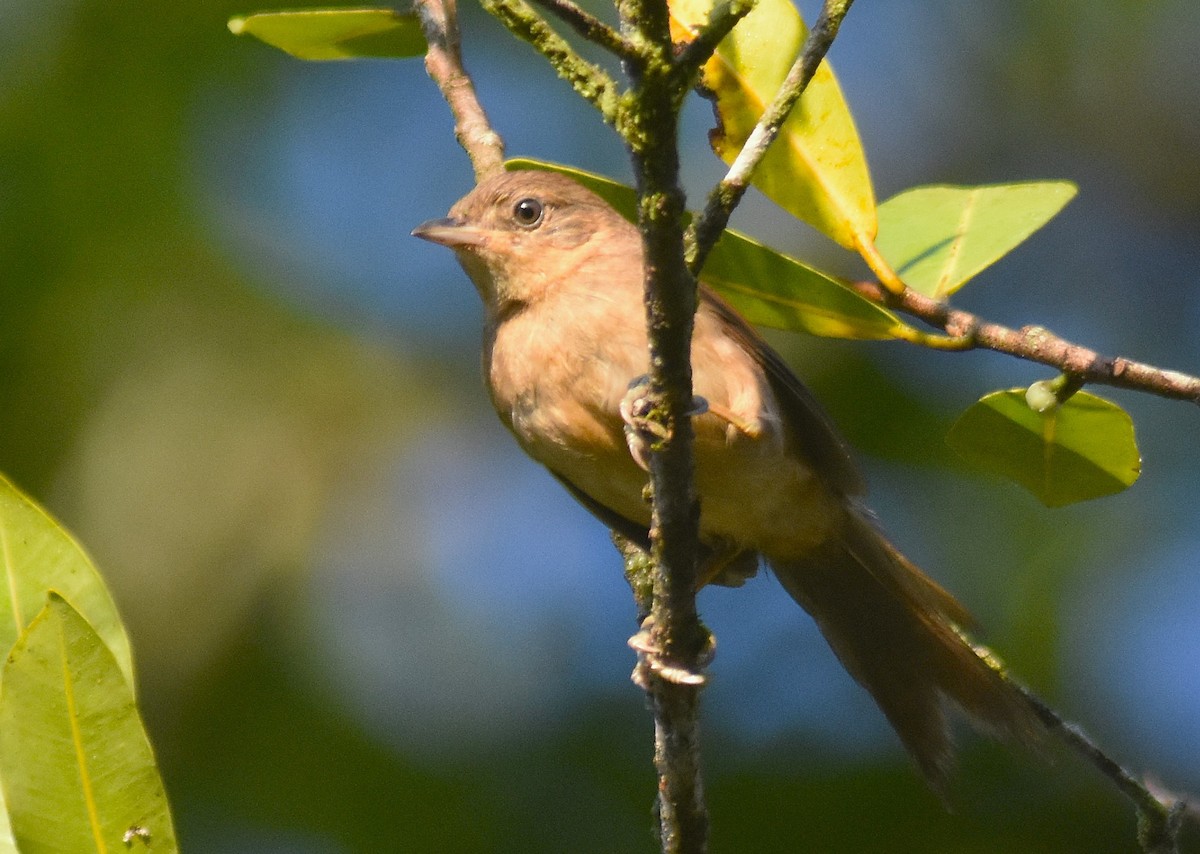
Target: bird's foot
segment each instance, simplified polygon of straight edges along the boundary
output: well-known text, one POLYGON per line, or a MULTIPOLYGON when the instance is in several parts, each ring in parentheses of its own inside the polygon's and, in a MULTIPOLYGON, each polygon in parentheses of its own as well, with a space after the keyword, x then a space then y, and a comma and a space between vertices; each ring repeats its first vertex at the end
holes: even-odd
POLYGON ((704 685, 707 681, 706 669, 715 656, 715 638, 706 631, 706 642, 692 666, 685 666, 668 661, 653 635, 654 623, 652 616, 648 616, 643 622, 640 630, 628 640, 628 644, 637 654, 638 660, 630 679, 643 690, 649 690, 652 677, 656 677, 670 683, 684 685, 704 685))
MULTIPOLYGON (((654 444, 670 437, 670 429, 653 417, 654 404, 650 396, 650 381, 648 375, 642 375, 632 380, 625 395, 619 405, 619 412, 625 424, 624 431, 628 447, 635 462, 644 470, 649 471, 650 454, 654 444)), ((694 395, 688 416, 700 416, 708 411, 708 402, 702 397, 694 395)))

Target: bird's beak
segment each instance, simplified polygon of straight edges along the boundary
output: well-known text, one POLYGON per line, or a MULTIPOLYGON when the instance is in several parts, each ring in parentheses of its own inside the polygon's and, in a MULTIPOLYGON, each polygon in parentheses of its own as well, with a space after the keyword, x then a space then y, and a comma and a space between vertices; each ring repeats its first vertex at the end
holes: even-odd
POLYGON ((414 228, 411 233, 413 236, 454 249, 463 247, 480 245, 486 240, 486 231, 457 218, 447 217, 427 221, 414 228))

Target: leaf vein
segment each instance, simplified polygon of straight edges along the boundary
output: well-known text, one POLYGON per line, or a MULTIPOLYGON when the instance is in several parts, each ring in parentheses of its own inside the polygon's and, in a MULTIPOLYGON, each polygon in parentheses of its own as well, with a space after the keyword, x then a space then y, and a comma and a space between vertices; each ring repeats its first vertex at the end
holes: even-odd
POLYGON ((65 632, 60 618, 58 624, 62 658, 64 689, 69 722, 79 770, 81 785, 91 828, 97 851, 103 854, 108 850, 104 840, 90 773, 88 768, 86 751, 79 723, 74 688, 70 673, 65 632))

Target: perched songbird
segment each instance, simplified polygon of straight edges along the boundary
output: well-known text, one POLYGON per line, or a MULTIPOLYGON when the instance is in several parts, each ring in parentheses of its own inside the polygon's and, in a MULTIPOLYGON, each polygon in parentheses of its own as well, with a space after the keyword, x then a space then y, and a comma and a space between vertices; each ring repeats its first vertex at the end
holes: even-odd
MULTIPOLYGON (((864 482, 839 435, 810 393, 762 338, 726 303, 702 284, 692 347, 694 390, 707 406, 693 418, 696 491, 700 501, 700 539, 714 557, 710 582, 736 584, 764 558, 786 590, 812 616, 848 672, 870 692, 935 790, 943 791, 953 758, 944 704, 953 702, 987 730, 1027 742, 1041 726, 1021 694, 992 668, 958 628, 970 620, 963 607, 899 553, 880 532, 862 501, 864 482)), ((493 406, 524 450, 553 473, 598 519, 635 541, 646 543, 651 511, 642 495, 648 476, 627 442, 621 408, 632 380, 647 373, 649 362, 643 296, 643 250, 638 230, 598 196, 562 175, 524 170, 487 179, 453 206, 448 217, 423 223, 412 234, 453 249, 486 306, 482 366, 493 406)))

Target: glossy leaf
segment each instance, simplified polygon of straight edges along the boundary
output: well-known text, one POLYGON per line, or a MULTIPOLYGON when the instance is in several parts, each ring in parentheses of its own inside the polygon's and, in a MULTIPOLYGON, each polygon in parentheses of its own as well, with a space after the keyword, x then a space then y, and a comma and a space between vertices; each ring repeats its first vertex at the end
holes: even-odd
POLYGON ((85 616, 112 651, 127 680, 132 684, 133 677, 129 643, 112 598, 95 567, 82 548, 64 528, 2 476, 0 476, 0 569, 4 577, 0 587, 0 647, 7 650, 42 606, 49 589, 57 590, 85 616))
MULTIPOLYGON (((850 112, 828 62, 822 63, 752 178, 754 185, 783 208, 848 248, 869 247, 876 231, 875 200, 865 156, 850 112)), ((806 37, 807 29, 791 0, 758 0, 754 9, 729 34, 702 70, 701 88, 713 99, 718 126, 709 134, 713 150, 728 163, 732 163, 785 78, 806 37)), ((678 43, 690 39, 693 29, 709 20, 714 0, 669 0, 673 37, 678 43)))
MULTIPOLYGON (((895 315, 821 272, 734 231, 726 231, 709 256, 700 278, 715 289, 753 323, 788 330, 798 330, 829 337, 868 339, 891 339, 903 324, 895 315)), ((631 221, 636 220, 636 194, 633 189, 604 177, 569 167, 527 159, 514 159, 505 163, 508 169, 540 169, 565 174, 597 193, 631 221)))
POLYGON ((67 601, 52 591, 48 602, 18 641, 8 659, 0 686, 0 770, 15 838, 22 852, 114 852, 135 849, 167 854, 178 849, 160 777, 126 677, 105 642, 67 601))
POLYGON ((940 299, 956 291, 967 281, 1012 250, 1053 217, 1077 194, 1076 185, 1063 181, 1045 181, 969 187, 949 186, 918 187, 896 195, 879 206, 879 233, 875 246, 905 283, 916 291, 940 299))
POLYGON ((416 14, 402 14, 390 9, 347 9, 337 8, 255 13, 230 19, 227 27, 236 35, 249 34, 300 59, 311 60, 337 60, 361 58, 404 58, 424 55, 427 46, 416 14))
POLYGON ((0 854, 20 854, 13 836, 8 814, 2 799, 0 799, 0 854))
POLYGON ((1039 414, 1026 403, 1026 389, 992 392, 967 409, 953 426, 947 438, 951 446, 966 459, 985 469, 1005 477, 1025 487, 1047 506, 1056 507, 1121 492, 1139 478, 1141 461, 1130 416, 1117 405, 1087 392, 1078 392, 1063 403, 1039 414))

